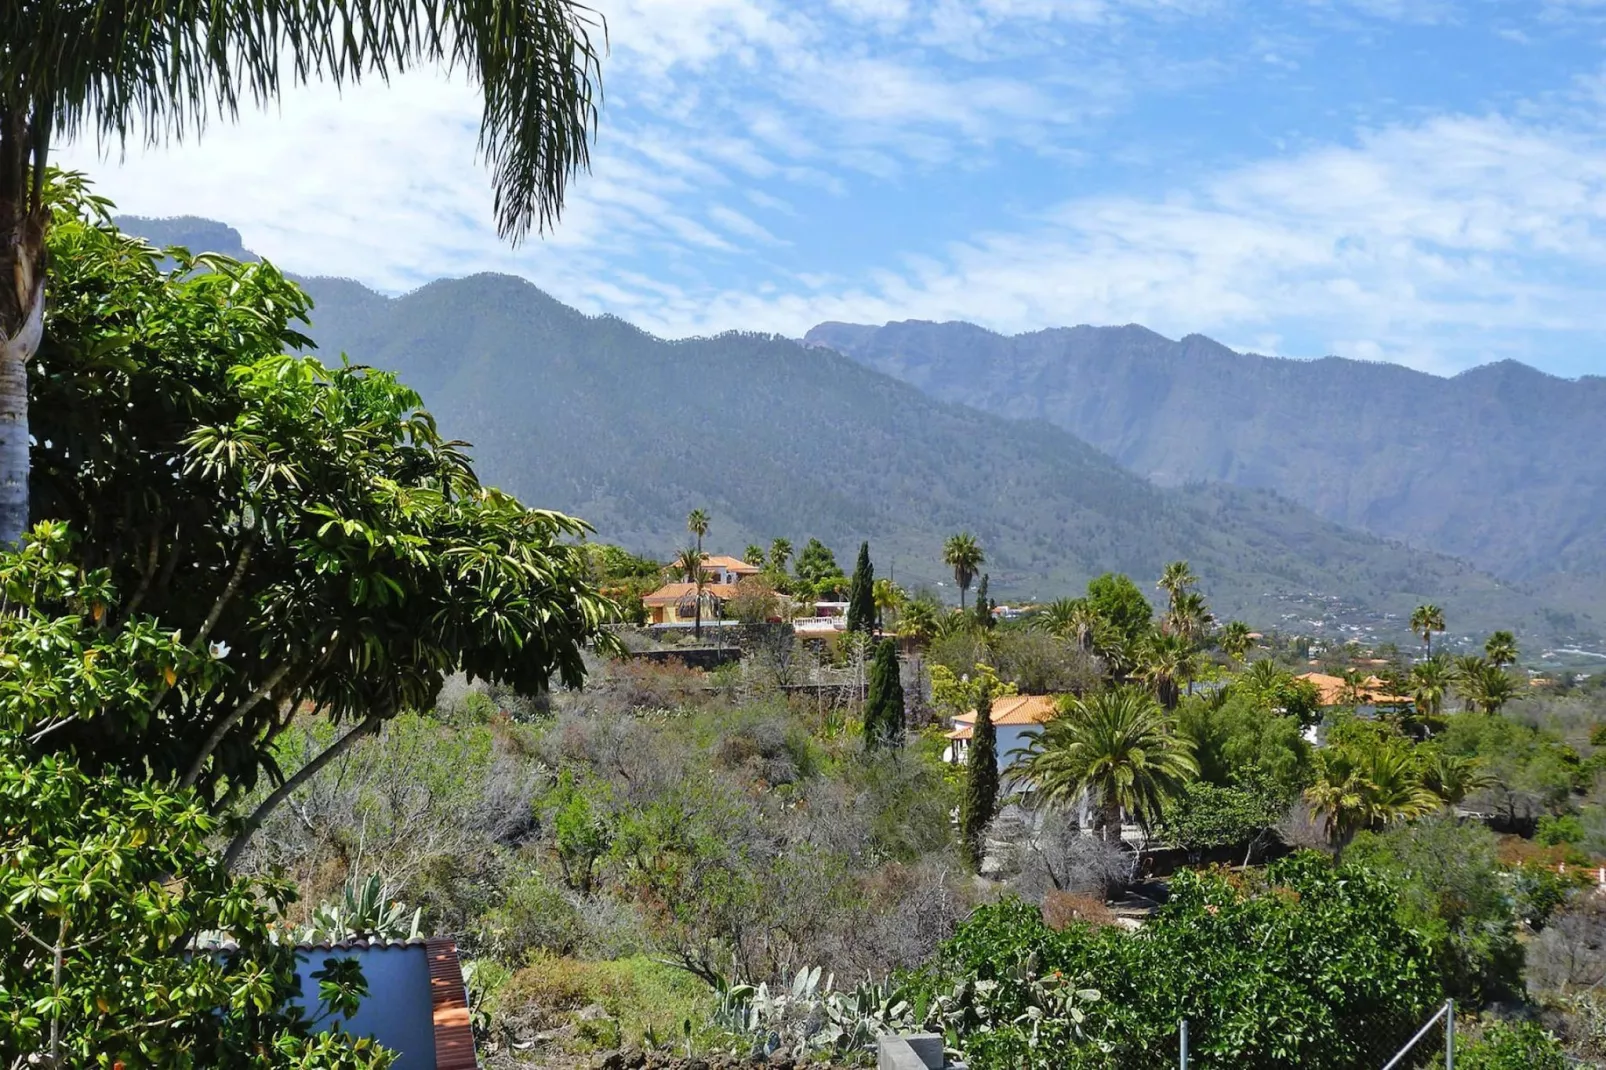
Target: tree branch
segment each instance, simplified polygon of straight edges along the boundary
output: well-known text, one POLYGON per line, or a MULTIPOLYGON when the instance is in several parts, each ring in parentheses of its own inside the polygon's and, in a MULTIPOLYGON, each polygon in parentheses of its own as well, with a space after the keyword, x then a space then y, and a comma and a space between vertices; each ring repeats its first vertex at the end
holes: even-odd
POLYGON ((147 559, 140 583, 123 612, 123 620, 131 619, 147 595, 155 578, 159 551, 160 526, 153 528, 150 538, 147 559))
POLYGON ((284 663, 272 672, 260 687, 222 719, 207 737, 180 782, 180 788, 191 788, 198 779, 207 760, 229 731, 271 692, 287 674, 290 668, 289 663, 284 663))
POLYGON ((332 744, 289 778, 262 803, 248 818, 225 852, 223 863, 225 871, 231 870, 253 835, 270 813, 296 790, 322 770, 325 766, 345 752, 363 736, 376 732, 383 721, 378 715, 371 715, 332 744))
POLYGON ((218 597, 196 636, 194 642, 197 649, 205 644, 221 616, 227 604, 239 588, 252 554, 252 546, 248 544, 241 549, 236 561, 235 566, 225 587, 218 597))

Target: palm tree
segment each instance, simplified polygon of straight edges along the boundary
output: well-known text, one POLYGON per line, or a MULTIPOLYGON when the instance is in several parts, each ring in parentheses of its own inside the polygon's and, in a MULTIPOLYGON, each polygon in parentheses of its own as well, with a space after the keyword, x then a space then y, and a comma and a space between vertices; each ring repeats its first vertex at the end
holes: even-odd
POLYGON ((1499 667, 1478 659, 1480 665, 1476 668, 1469 667, 1469 671, 1458 680, 1458 687, 1469 708, 1481 710, 1489 714, 1497 714, 1505 704, 1513 698, 1516 692, 1516 687, 1512 677, 1499 667))
POLYGON ((1177 635, 1152 635, 1137 652, 1137 676, 1149 686, 1165 710, 1174 710, 1179 703, 1182 687, 1192 680, 1196 668, 1194 654, 1188 643, 1177 635))
POLYGON ((1174 611, 1182 594, 1198 583, 1198 579, 1187 562, 1179 560, 1169 563, 1164 567, 1162 575, 1157 584, 1157 588, 1167 593, 1170 609, 1174 611))
POLYGON ((1419 713, 1426 717, 1435 717, 1441 712, 1444 698, 1452 682, 1452 671, 1445 657, 1441 655, 1429 658, 1413 666, 1410 675, 1410 684, 1413 700, 1419 713))
POLYGON ((762 547, 755 544, 750 544, 744 549, 743 562, 758 568, 763 568, 765 564, 765 553, 762 547))
POLYGON ((1165 802, 1198 773, 1188 742, 1176 733, 1168 717, 1151 696, 1136 688, 1119 688, 1072 700, 1066 712, 1048 722, 1024 750, 1019 770, 1023 779, 1034 787, 1036 805, 1076 805, 1087 792, 1095 805, 1096 829, 1108 840, 1119 841, 1124 810, 1146 833, 1161 816, 1165 802))
POLYGON ((1446 629, 1445 619, 1442 609, 1436 605, 1430 603, 1418 606, 1413 612, 1410 619, 1410 626, 1414 634, 1421 635, 1425 644, 1427 657, 1432 658, 1431 638, 1434 632, 1443 633, 1446 629))
POLYGON ((699 508, 693 510, 688 514, 686 522, 687 528, 696 538, 696 548, 700 555, 702 551, 703 539, 709 529, 709 517, 703 509, 699 508))
POLYGON ((1242 663, 1252 644, 1250 628, 1245 622, 1234 620, 1224 626, 1217 641, 1219 648, 1236 662, 1242 663))
POLYGON ((677 555, 673 563, 673 568, 685 577, 685 581, 694 585, 695 604, 694 609, 694 636, 700 639, 704 587, 706 580, 706 572, 703 553, 698 545, 683 548, 677 555))
POLYGON ((1087 600, 1082 598, 1061 598, 1045 606, 1039 618, 1040 625, 1051 635, 1072 642, 1083 651, 1091 651, 1100 619, 1097 612, 1087 600))
POLYGON ((1499 668, 1516 663, 1519 654, 1517 645, 1513 632, 1501 630, 1491 634, 1485 645, 1485 653, 1489 662, 1499 668))
POLYGON ((874 581, 873 588, 873 599, 877 614, 877 630, 883 630, 889 614, 895 621, 907 598, 904 592, 892 579, 883 577, 874 581))
POLYGON ((952 568, 955 581, 961 592, 961 609, 965 608, 965 596, 981 565, 985 563, 984 553, 980 545, 970 533, 964 532, 950 536, 945 542, 943 561, 952 568))
POLYGON ((1485 769, 1478 758, 1446 754, 1433 747, 1422 764, 1422 783, 1448 806, 1457 806, 1469 796, 1498 784, 1498 778, 1485 769))
POLYGON ((1165 621, 1165 630, 1181 638, 1191 646, 1197 646, 1215 621, 1202 595, 1196 591, 1184 590, 1175 599, 1165 621))
POLYGON ((1365 745, 1333 746, 1317 752, 1317 777, 1303 795, 1313 812, 1323 819, 1329 840, 1339 854, 1358 831, 1424 816, 1438 809, 1442 801, 1426 784, 1409 748, 1382 742, 1365 745))
POLYGON ((786 538, 777 538, 772 541, 769 553, 769 568, 776 573, 785 573, 787 566, 793 555, 793 546, 786 538))
POLYGON ((939 626, 938 608, 926 598, 918 598, 907 603, 899 614, 898 633, 901 637, 907 638, 922 646, 928 643, 936 636, 939 626))
POLYGON ((277 102, 284 85, 322 78, 340 84, 443 62, 466 71, 483 89, 480 147, 490 165, 499 233, 514 241, 557 220, 569 178, 586 164, 597 113, 599 55, 590 35, 597 24, 576 0, 527 0, 499 5, 448 0, 209 0, 8 0, 0 5, 0 313, 0 545, 14 545, 28 523, 27 363, 41 340, 46 286, 45 240, 51 212, 46 169, 53 140, 91 132, 122 144, 132 135, 153 144, 200 133, 209 118, 235 118, 242 99, 259 106, 277 102))

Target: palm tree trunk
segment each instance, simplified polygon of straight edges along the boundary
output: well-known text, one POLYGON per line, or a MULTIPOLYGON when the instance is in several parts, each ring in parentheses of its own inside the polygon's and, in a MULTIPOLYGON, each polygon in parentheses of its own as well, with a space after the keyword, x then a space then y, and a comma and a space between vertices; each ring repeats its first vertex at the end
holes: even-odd
POLYGON ((29 111, 25 107, 0 115, 0 547, 16 546, 29 523, 29 441, 26 361, 36 352, 42 335, 45 260, 44 245, 45 214, 42 207, 42 173, 28 174, 29 155, 42 159, 45 145, 37 130, 31 132, 29 111))

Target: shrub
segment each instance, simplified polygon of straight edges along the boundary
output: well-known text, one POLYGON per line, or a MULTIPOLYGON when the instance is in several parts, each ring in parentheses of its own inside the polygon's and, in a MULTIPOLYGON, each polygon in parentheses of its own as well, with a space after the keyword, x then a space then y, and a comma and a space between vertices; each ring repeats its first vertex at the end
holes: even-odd
POLYGON ((1495 1023, 1487 1030, 1482 1038, 1458 1053, 1457 1064, 1465 1070, 1566 1070, 1569 1063, 1558 1040, 1534 1022, 1520 1022, 1515 1024, 1495 1023))

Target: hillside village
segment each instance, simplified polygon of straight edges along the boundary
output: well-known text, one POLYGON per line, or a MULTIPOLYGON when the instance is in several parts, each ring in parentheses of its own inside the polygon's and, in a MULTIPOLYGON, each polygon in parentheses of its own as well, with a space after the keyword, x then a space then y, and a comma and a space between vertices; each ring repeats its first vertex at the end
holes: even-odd
POLYGON ((1606 491, 1598 238, 1606 227, 1600 3, 833 3, 468 0, 5 0, 0 29, 0 1070, 1555 1070, 1606 1065, 1606 491))

